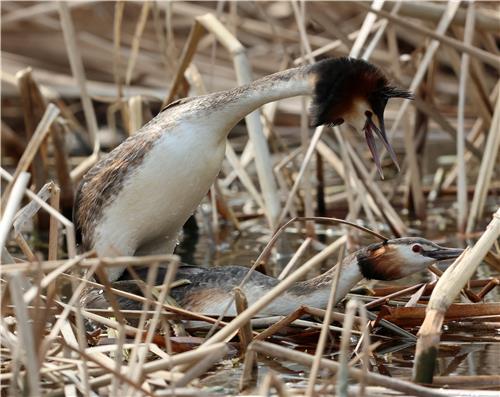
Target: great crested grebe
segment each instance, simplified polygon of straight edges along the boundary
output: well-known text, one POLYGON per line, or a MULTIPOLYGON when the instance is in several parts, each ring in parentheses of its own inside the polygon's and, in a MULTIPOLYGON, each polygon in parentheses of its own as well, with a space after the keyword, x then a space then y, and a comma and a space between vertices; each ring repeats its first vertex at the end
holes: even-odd
MULTIPOLYGON (((398 238, 370 245, 355 252, 344 259, 342 263, 341 275, 336 292, 335 303, 337 303, 363 278, 379 280, 395 280, 423 270, 436 261, 457 258, 464 250, 442 247, 424 238, 398 238)), ((172 288, 170 294, 182 308, 199 313, 216 316, 221 315, 231 299, 233 288, 239 285, 249 269, 241 266, 225 266, 210 268, 204 268, 192 266, 181 266, 177 271, 176 280, 187 280, 184 284, 172 288)), ((310 280, 295 283, 286 293, 276 299, 259 313, 265 315, 286 315, 303 305, 307 305, 319 308, 326 308, 335 271, 333 267, 324 273, 310 280)), ((254 271, 242 288, 250 305, 279 283, 278 279, 254 271)), ((101 289, 92 289, 85 295, 83 303, 86 308, 107 308, 109 305, 101 289)), ((135 280, 126 279, 112 283, 112 287, 141 295, 141 289, 135 280)), ((141 310, 141 303, 117 296, 118 301, 122 309, 141 310)), ((164 280, 166 269, 160 267, 157 276, 159 284, 164 280)), ((146 280, 148 269, 139 269, 137 273, 142 280, 146 280)), ((230 316, 237 315, 233 304, 225 315, 230 316)))
MULTIPOLYGON (((373 132, 378 135, 397 165, 396 158, 385 133, 383 114, 388 99, 396 97, 410 98, 411 94, 407 91, 390 86, 387 79, 378 68, 362 60, 340 58, 324 60, 309 66, 290 69, 267 76, 247 85, 203 96, 187 98, 173 103, 93 166, 84 177, 76 194, 74 220, 81 236, 84 249, 95 249, 99 256, 123 256, 135 254, 138 250, 149 253, 172 253, 177 242, 178 232, 206 194, 220 170, 225 152, 226 137, 236 123, 263 104, 283 98, 301 95, 312 95, 311 126, 327 124, 339 125, 345 122, 365 134, 366 140, 381 173, 373 132)), ((115 281, 124 271, 120 267, 108 270, 109 281, 115 281)))

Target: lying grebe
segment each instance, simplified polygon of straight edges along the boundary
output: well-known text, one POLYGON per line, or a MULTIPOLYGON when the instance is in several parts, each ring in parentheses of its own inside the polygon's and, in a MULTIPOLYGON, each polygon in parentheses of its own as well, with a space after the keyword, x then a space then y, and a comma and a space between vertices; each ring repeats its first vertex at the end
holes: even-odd
MULTIPOLYGON (((336 292, 335 303, 337 303, 363 278, 379 280, 395 280, 424 270, 433 263, 440 260, 456 258, 462 253, 463 249, 445 248, 423 238, 398 238, 370 245, 355 252, 344 259, 342 263, 341 275, 336 292)), ((204 268, 192 266, 181 266, 177 271, 176 280, 188 280, 183 284, 172 288, 170 294, 182 308, 202 314, 217 316, 221 315, 231 299, 233 288, 239 285, 249 269, 241 266, 225 266, 210 268, 204 268)), ((310 280, 295 283, 286 293, 276 299, 259 313, 263 315, 286 315, 303 305, 326 309, 335 267, 310 280)), ((279 283, 278 279, 254 271, 242 288, 250 305, 279 283)), ((109 305, 101 289, 96 288, 89 291, 83 299, 83 304, 88 308, 107 308, 109 305)), ((141 289, 135 280, 127 279, 112 283, 112 287, 142 296, 141 289)), ((143 307, 139 302, 116 296, 122 309, 139 310, 143 307)), ((166 269, 159 267, 156 281, 163 283, 166 269)), ((136 270, 142 280, 146 280, 148 268, 136 270)), ((237 315, 233 304, 225 315, 230 316, 237 315)))
MULTIPOLYGON (((346 58, 324 60, 309 66, 290 69, 267 76, 247 85, 203 96, 187 98, 170 104, 154 118, 92 167, 83 178, 76 195, 74 220, 82 240, 83 250, 95 249, 99 256, 132 256, 139 250, 145 253, 173 253, 177 240, 178 232, 206 194, 220 170, 225 153, 226 139, 230 130, 245 116, 266 103, 283 98, 301 95, 313 95, 310 113, 312 127, 326 124, 339 125, 345 122, 365 134, 366 140, 380 172, 381 168, 375 145, 374 133, 378 135, 397 165, 396 158, 386 136, 383 115, 388 99, 396 97, 409 98, 410 92, 390 86, 387 79, 378 68, 362 60, 346 58)), ((108 269, 109 281, 115 281, 123 272, 123 268, 108 269)))

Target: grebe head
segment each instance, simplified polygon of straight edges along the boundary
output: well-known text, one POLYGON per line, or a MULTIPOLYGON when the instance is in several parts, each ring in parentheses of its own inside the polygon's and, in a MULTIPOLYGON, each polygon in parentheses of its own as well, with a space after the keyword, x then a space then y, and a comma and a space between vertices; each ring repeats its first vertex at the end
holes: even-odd
POLYGON ((387 103, 390 98, 402 98, 411 99, 412 95, 409 91, 391 86, 382 72, 375 66, 363 60, 351 58, 340 58, 321 61, 311 66, 311 72, 315 79, 315 86, 311 114, 312 118, 311 122, 312 126, 318 126, 324 124, 339 125, 345 122, 359 131, 363 131, 368 145, 373 157, 380 175, 383 177, 380 161, 376 148, 374 133, 381 139, 399 171, 399 166, 394 152, 387 138, 386 134, 383 114, 387 103))
POLYGON ((440 260, 451 259, 457 258, 463 251, 462 249, 442 247, 430 241, 423 238, 405 238, 392 239, 382 243, 375 243, 358 252, 357 258, 359 267, 363 276, 369 279, 386 280, 392 280, 401 278, 419 271, 423 271, 430 265, 440 260))

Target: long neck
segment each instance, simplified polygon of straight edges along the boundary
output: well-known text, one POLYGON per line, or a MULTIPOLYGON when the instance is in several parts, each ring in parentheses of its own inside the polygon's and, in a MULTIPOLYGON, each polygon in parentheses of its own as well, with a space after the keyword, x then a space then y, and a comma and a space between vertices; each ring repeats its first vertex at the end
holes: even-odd
POLYGON ((249 84, 225 91, 211 94, 201 97, 196 101, 192 101, 193 108, 206 109, 206 116, 209 122, 218 124, 223 139, 231 128, 247 115, 261 106, 272 101, 295 96, 312 94, 314 89, 314 83, 309 72, 310 67, 302 67, 287 70, 264 77, 249 84))
MULTIPOLYGON (((334 277, 336 266, 326 272, 312 279, 298 283, 288 291, 301 297, 302 304, 308 304, 317 307, 326 307, 330 293, 331 288, 334 277)), ((345 258, 341 265, 342 267, 335 295, 334 304, 336 304, 345 297, 348 292, 360 281, 364 278, 360 271, 357 261, 356 252, 345 258)))

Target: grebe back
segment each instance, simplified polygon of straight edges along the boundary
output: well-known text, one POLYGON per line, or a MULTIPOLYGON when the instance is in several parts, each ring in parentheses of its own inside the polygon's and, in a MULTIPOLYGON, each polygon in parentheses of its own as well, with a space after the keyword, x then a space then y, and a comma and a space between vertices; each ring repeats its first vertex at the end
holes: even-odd
MULTIPOLYGON (((380 280, 395 280, 426 269, 429 265, 440 260, 457 258, 464 250, 442 247, 424 238, 399 238, 380 243, 376 243, 363 248, 346 257, 342 262, 341 276, 336 292, 335 303, 339 302, 356 284, 364 278, 380 280)), ((187 280, 183 284, 172 288, 170 294, 182 308, 198 313, 217 316, 221 314, 231 299, 233 288, 239 286, 249 269, 242 266, 226 266, 207 268, 192 266, 180 266, 177 272, 175 280, 187 280)), ((333 267, 324 273, 309 280, 295 283, 286 293, 276 299, 259 313, 263 315, 286 315, 303 305, 323 308, 327 306, 332 281, 335 271, 333 267)), ((280 282, 278 279, 254 271, 242 287, 250 306, 280 282)), ((85 306, 92 308, 105 308, 109 306, 99 289, 93 289, 85 298, 85 306)), ((124 279, 111 284, 115 288, 142 295, 141 290, 136 281, 128 278, 126 274, 124 279)), ((142 304, 119 296, 117 298, 122 308, 141 310, 142 304)), ((167 268, 159 267, 157 275, 157 283, 163 282, 167 268)), ((146 280, 148 268, 136 270, 141 280, 146 280)), ((225 315, 232 316, 237 315, 233 304, 225 315)))

